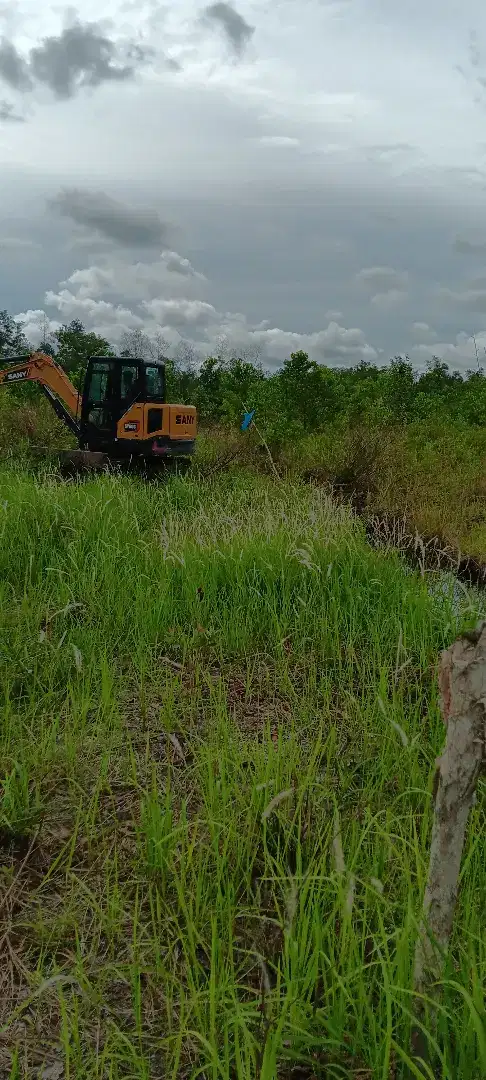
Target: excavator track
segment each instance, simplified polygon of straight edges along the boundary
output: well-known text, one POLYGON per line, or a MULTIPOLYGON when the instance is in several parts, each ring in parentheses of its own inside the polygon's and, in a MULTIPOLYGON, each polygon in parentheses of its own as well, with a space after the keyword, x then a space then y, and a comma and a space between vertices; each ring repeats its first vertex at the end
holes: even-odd
POLYGON ((177 460, 157 460, 135 457, 127 459, 115 459, 102 452, 76 449, 63 451, 60 455, 59 464, 62 475, 69 477, 84 476, 101 472, 138 474, 147 478, 174 475, 185 475, 190 467, 192 461, 183 459, 177 460))
POLYGON ((61 452, 59 460, 60 469, 63 474, 75 476, 81 474, 104 471, 109 471, 113 464, 105 453, 80 450, 70 450, 61 452))

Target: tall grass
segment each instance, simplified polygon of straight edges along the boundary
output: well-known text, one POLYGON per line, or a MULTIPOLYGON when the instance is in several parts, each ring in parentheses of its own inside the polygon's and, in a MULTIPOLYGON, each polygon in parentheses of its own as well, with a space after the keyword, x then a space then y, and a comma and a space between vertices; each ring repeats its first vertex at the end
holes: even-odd
MULTIPOLYGON (((27 1077, 42 1060, 75 1080, 141 1078, 390 1078, 405 1077, 410 1036, 412 956, 428 857, 433 763, 443 737, 436 699, 435 668, 438 653, 477 613, 471 604, 459 613, 449 596, 404 570, 398 559, 371 551, 351 514, 332 505, 322 491, 231 472, 211 480, 149 485, 125 477, 64 484, 51 472, 35 478, 19 467, 0 474, 1 819, 1 984, 0 1076, 27 1077)), ((484 894, 485 889, 484 794, 480 793, 469 831, 453 945, 431 1050, 437 1077, 476 1080, 486 1074, 484 894)))
MULTIPOLYGON (((435 421, 429 417, 402 424, 398 419, 379 423, 365 414, 360 422, 338 415, 322 430, 306 436, 293 431, 286 439, 271 447, 272 455, 280 474, 297 480, 310 478, 332 484, 334 488, 354 498, 355 504, 368 513, 404 517, 414 533, 439 538, 445 546, 484 562, 486 558, 486 435, 484 426, 446 417, 440 414, 435 421)), ((22 456, 27 463, 49 455, 53 461, 59 449, 74 445, 73 437, 54 415, 48 402, 34 398, 20 401, 8 387, 0 396, 0 452, 16 463, 22 456)), ((198 471, 205 476, 214 476, 237 463, 253 472, 274 473, 267 451, 256 430, 241 434, 236 424, 203 428, 199 433, 196 459, 198 471)))

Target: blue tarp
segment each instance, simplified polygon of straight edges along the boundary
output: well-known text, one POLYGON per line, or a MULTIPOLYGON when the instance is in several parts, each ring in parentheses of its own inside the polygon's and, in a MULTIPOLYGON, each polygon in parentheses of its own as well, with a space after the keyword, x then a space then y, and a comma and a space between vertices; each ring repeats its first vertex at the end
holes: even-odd
POLYGON ((249 427, 254 417, 256 409, 250 412, 245 414, 241 426, 241 431, 246 431, 249 427))

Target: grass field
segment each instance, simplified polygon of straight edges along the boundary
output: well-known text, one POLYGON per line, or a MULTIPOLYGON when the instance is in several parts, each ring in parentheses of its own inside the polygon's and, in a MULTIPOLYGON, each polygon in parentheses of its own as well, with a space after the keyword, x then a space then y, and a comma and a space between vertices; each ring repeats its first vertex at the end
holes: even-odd
MULTIPOLYGON (((447 592, 404 570, 397 556, 373 552, 347 509, 333 507, 323 489, 230 471, 211 480, 173 480, 164 486, 118 477, 73 484, 11 466, 0 474, 1 817, 0 822, 0 1077, 132 1080, 309 1080, 313 1078, 405 1078, 410 1039, 412 957, 428 859, 434 759, 444 739, 434 680, 438 654, 478 613, 467 594, 460 611, 447 592)), ((485 800, 482 788, 470 822, 451 957, 443 981, 432 1076, 478 1080, 486 1075, 485 800)))
MULTIPOLYGON (((280 475, 294 481, 313 477, 316 481, 336 488, 353 498, 365 514, 397 517, 405 520, 409 531, 428 538, 437 537, 444 547, 486 563, 486 427, 450 419, 424 420, 401 424, 375 425, 364 420, 353 424, 339 417, 322 431, 299 437, 294 435, 280 445, 272 447, 273 458, 280 475)), ((0 454, 5 458, 32 460, 33 447, 42 448, 42 455, 56 455, 57 448, 75 444, 69 433, 53 415, 50 405, 44 400, 18 401, 3 390, 0 400, 0 454)), ((256 472, 273 474, 271 463, 256 431, 240 434, 236 424, 205 427, 199 432, 197 458, 200 473, 207 475, 236 462, 256 472)))
POLYGON ((341 485, 348 496, 356 496, 361 510, 373 514, 388 514, 406 519, 410 530, 428 538, 437 536, 445 546, 486 563, 486 428, 441 421, 436 424, 420 422, 375 429, 364 424, 356 428, 331 429, 326 434, 309 437, 301 442, 290 442, 281 455, 281 466, 297 477, 311 473, 320 479, 341 485))

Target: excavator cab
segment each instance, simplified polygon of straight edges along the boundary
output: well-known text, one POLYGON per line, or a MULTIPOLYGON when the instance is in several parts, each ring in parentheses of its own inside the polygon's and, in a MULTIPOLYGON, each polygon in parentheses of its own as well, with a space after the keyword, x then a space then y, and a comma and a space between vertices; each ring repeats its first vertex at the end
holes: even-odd
POLYGON ((165 366, 159 362, 146 363, 128 358, 109 358, 101 356, 89 358, 83 387, 80 423, 81 431, 81 438, 94 448, 116 440, 118 425, 121 418, 136 401, 156 400, 160 404, 165 403, 165 366))
POLYGON ((194 448, 196 421, 196 410, 190 406, 174 406, 166 403, 166 388, 165 365, 160 361, 146 361, 120 357, 95 357, 88 360, 81 402, 80 429, 80 442, 89 450, 116 453, 122 456, 141 454, 145 456, 172 456, 176 453, 191 454, 194 448))
POLYGON ((166 402, 166 375, 164 362, 121 357, 93 356, 88 361, 82 394, 78 393, 54 358, 39 352, 27 357, 10 358, 10 363, 17 365, 0 372, 0 385, 26 380, 36 381, 50 402, 58 416, 78 439, 79 452, 86 457, 91 453, 98 459, 103 456, 116 460, 139 458, 162 463, 162 459, 188 463, 194 451, 197 426, 196 410, 194 406, 170 404, 166 402))

